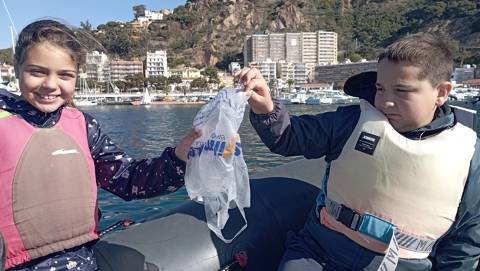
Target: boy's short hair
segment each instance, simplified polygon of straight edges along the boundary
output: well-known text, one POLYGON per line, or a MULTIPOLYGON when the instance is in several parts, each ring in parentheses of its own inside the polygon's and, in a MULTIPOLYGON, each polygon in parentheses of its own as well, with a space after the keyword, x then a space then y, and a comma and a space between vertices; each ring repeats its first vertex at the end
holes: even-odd
POLYGON ((419 80, 428 79, 432 85, 435 86, 442 82, 450 80, 453 70, 453 54, 448 45, 440 38, 428 33, 418 33, 416 34, 409 35, 397 41, 390 45, 379 55, 378 62, 384 59, 397 63, 401 62, 405 62, 421 69, 419 76, 419 80))

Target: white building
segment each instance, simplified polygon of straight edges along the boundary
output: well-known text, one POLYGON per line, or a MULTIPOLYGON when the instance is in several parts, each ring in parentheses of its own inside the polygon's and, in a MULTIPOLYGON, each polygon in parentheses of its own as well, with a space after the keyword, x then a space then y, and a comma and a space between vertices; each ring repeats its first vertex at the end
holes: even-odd
POLYGON ((336 32, 324 31, 319 31, 315 32, 280 33, 262 34, 256 34, 247 36, 244 43, 244 63, 259 62, 269 59, 273 61, 284 61, 294 63, 304 63, 309 70, 318 65, 337 64, 337 58, 338 48, 337 40, 338 38, 336 32))
POLYGON ((109 64, 108 57, 105 53, 96 51, 92 51, 87 53, 86 58, 86 70, 87 78, 100 82, 110 81, 111 77, 110 68, 109 64))
POLYGON ((166 51, 160 50, 158 50, 154 52, 147 52, 146 62, 145 69, 145 77, 148 78, 152 76, 168 76, 167 55, 166 51))
POLYGON ((0 65, 0 83, 3 81, 11 81, 11 79, 15 79, 15 75, 14 66, 10 65, 4 63, 0 65))
POLYGON ((290 62, 280 61, 277 65, 277 72, 278 78, 282 80, 284 82, 288 82, 289 80, 293 80, 294 82, 294 86, 299 86, 299 85, 307 83, 309 71, 304 63, 294 63, 290 62))
POLYGON ((235 72, 236 71, 241 69, 241 67, 239 63, 237 62, 231 62, 228 67, 228 69, 230 73, 230 74, 234 74, 235 72))
POLYGON ((129 75, 139 74, 143 74, 143 63, 139 60, 133 60, 129 61, 125 60, 114 60, 116 61, 110 60, 112 61, 109 61, 110 66, 111 78, 112 81, 124 80, 125 77, 129 75))
POLYGON ((250 63, 250 66, 258 69, 268 84, 271 80, 276 80, 277 76, 277 63, 272 61, 271 59, 266 59, 265 61, 255 62, 250 63))
POLYGON ((474 79, 475 77, 475 66, 470 65, 466 64, 461 68, 455 68, 453 75, 453 81, 457 84, 462 84, 464 81, 474 79))
POLYGON ((164 12, 162 11, 155 11, 145 10, 145 15, 143 16, 139 16, 137 19, 137 21, 141 24, 149 23, 150 22, 155 21, 159 21, 163 20, 164 12))

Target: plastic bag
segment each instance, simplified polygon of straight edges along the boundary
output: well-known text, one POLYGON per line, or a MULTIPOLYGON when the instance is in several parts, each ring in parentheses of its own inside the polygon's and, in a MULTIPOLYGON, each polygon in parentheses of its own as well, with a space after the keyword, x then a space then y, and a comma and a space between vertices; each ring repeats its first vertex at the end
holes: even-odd
POLYGON ((188 155, 185 179, 185 183, 188 194, 191 199, 204 204, 207 223, 208 227, 224 242, 229 243, 247 227, 247 222, 245 217, 244 208, 250 207, 250 192, 248 172, 243 156, 239 134, 237 133, 243 118, 246 105, 249 98, 245 92, 239 89, 227 88, 220 90, 217 96, 202 108, 197 114, 193 122, 194 128, 202 130, 202 136, 193 142, 188 155), (238 231, 232 239, 225 239, 221 231, 226 224, 229 216, 227 209, 237 207, 246 224, 238 231))

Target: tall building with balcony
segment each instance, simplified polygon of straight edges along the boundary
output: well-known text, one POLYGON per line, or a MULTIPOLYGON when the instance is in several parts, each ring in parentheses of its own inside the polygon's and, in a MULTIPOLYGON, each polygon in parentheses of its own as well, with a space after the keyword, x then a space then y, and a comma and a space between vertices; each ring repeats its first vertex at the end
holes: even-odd
POLYGON ((255 62, 251 62, 251 67, 254 67, 258 69, 266 81, 267 83, 273 80, 276 80, 277 76, 277 63, 273 61, 270 59, 266 59, 265 61, 255 62))
POLYGON ((463 65, 463 67, 459 68, 455 68, 453 74, 452 73, 453 79, 453 81, 457 84, 461 84, 465 81, 467 80, 474 79, 475 77, 475 66, 470 65, 466 64, 467 65, 463 65))
POLYGON ((293 80, 294 84, 294 86, 299 86, 299 85, 307 83, 309 70, 307 68, 305 64, 301 63, 294 63, 282 61, 277 63, 277 72, 278 78, 282 80, 284 82, 288 82, 289 80, 293 80))
POLYGON ((336 33, 334 32, 322 31, 318 31, 317 34, 318 41, 317 42, 318 46, 317 63, 321 65, 330 64, 337 64, 338 42, 338 38, 336 33))
POLYGON ((111 79, 113 81, 123 80, 127 75, 139 74, 143 74, 143 65, 142 61, 138 60, 126 61, 128 60, 115 60, 108 62, 110 63, 110 67, 111 79))
POLYGON ((259 62, 264 61, 268 58, 274 61, 279 61, 283 60, 287 62, 296 63, 303 63, 310 69, 317 65, 333 64, 337 64, 337 33, 328 31, 319 31, 315 32, 282 33, 256 34, 247 36, 244 43, 244 62, 246 66, 251 62, 259 62))
POLYGON ((167 54, 166 51, 160 50, 158 50, 154 52, 147 52, 146 62, 145 69, 145 77, 148 78, 154 76, 168 76, 167 54))
POLYGON ((268 35, 254 35, 252 38, 252 56, 256 61, 257 62, 266 61, 269 57, 270 53, 269 52, 269 40, 268 35))
POLYGON ((96 51, 92 51, 87 53, 86 58, 86 69, 85 71, 87 75, 87 79, 91 79, 100 82, 105 82, 111 80, 110 68, 108 60, 108 56, 105 53, 96 51))
POLYGON ((285 36, 285 52, 286 56, 285 60, 288 62, 297 63, 302 63, 302 53, 303 42, 302 33, 286 33, 285 36))
POLYGON ((269 35, 269 45, 270 59, 273 61, 278 61, 285 60, 286 58, 286 51, 285 47, 286 45, 285 38, 285 34, 276 34, 274 33, 269 35))

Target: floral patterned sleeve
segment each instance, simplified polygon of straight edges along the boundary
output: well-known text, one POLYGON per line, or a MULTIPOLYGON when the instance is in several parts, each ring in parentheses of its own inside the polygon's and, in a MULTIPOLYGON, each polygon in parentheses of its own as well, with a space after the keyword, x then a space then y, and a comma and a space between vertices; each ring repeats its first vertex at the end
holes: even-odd
POLYGON ((150 159, 136 160, 131 157, 113 143, 110 139, 101 129, 97 121, 91 116, 84 113, 87 124, 88 141, 93 160, 94 160, 97 182, 100 187, 126 200, 146 198, 157 196, 175 191, 180 187, 184 185, 184 175, 186 164, 175 155, 174 148, 167 147, 159 157, 150 159))

